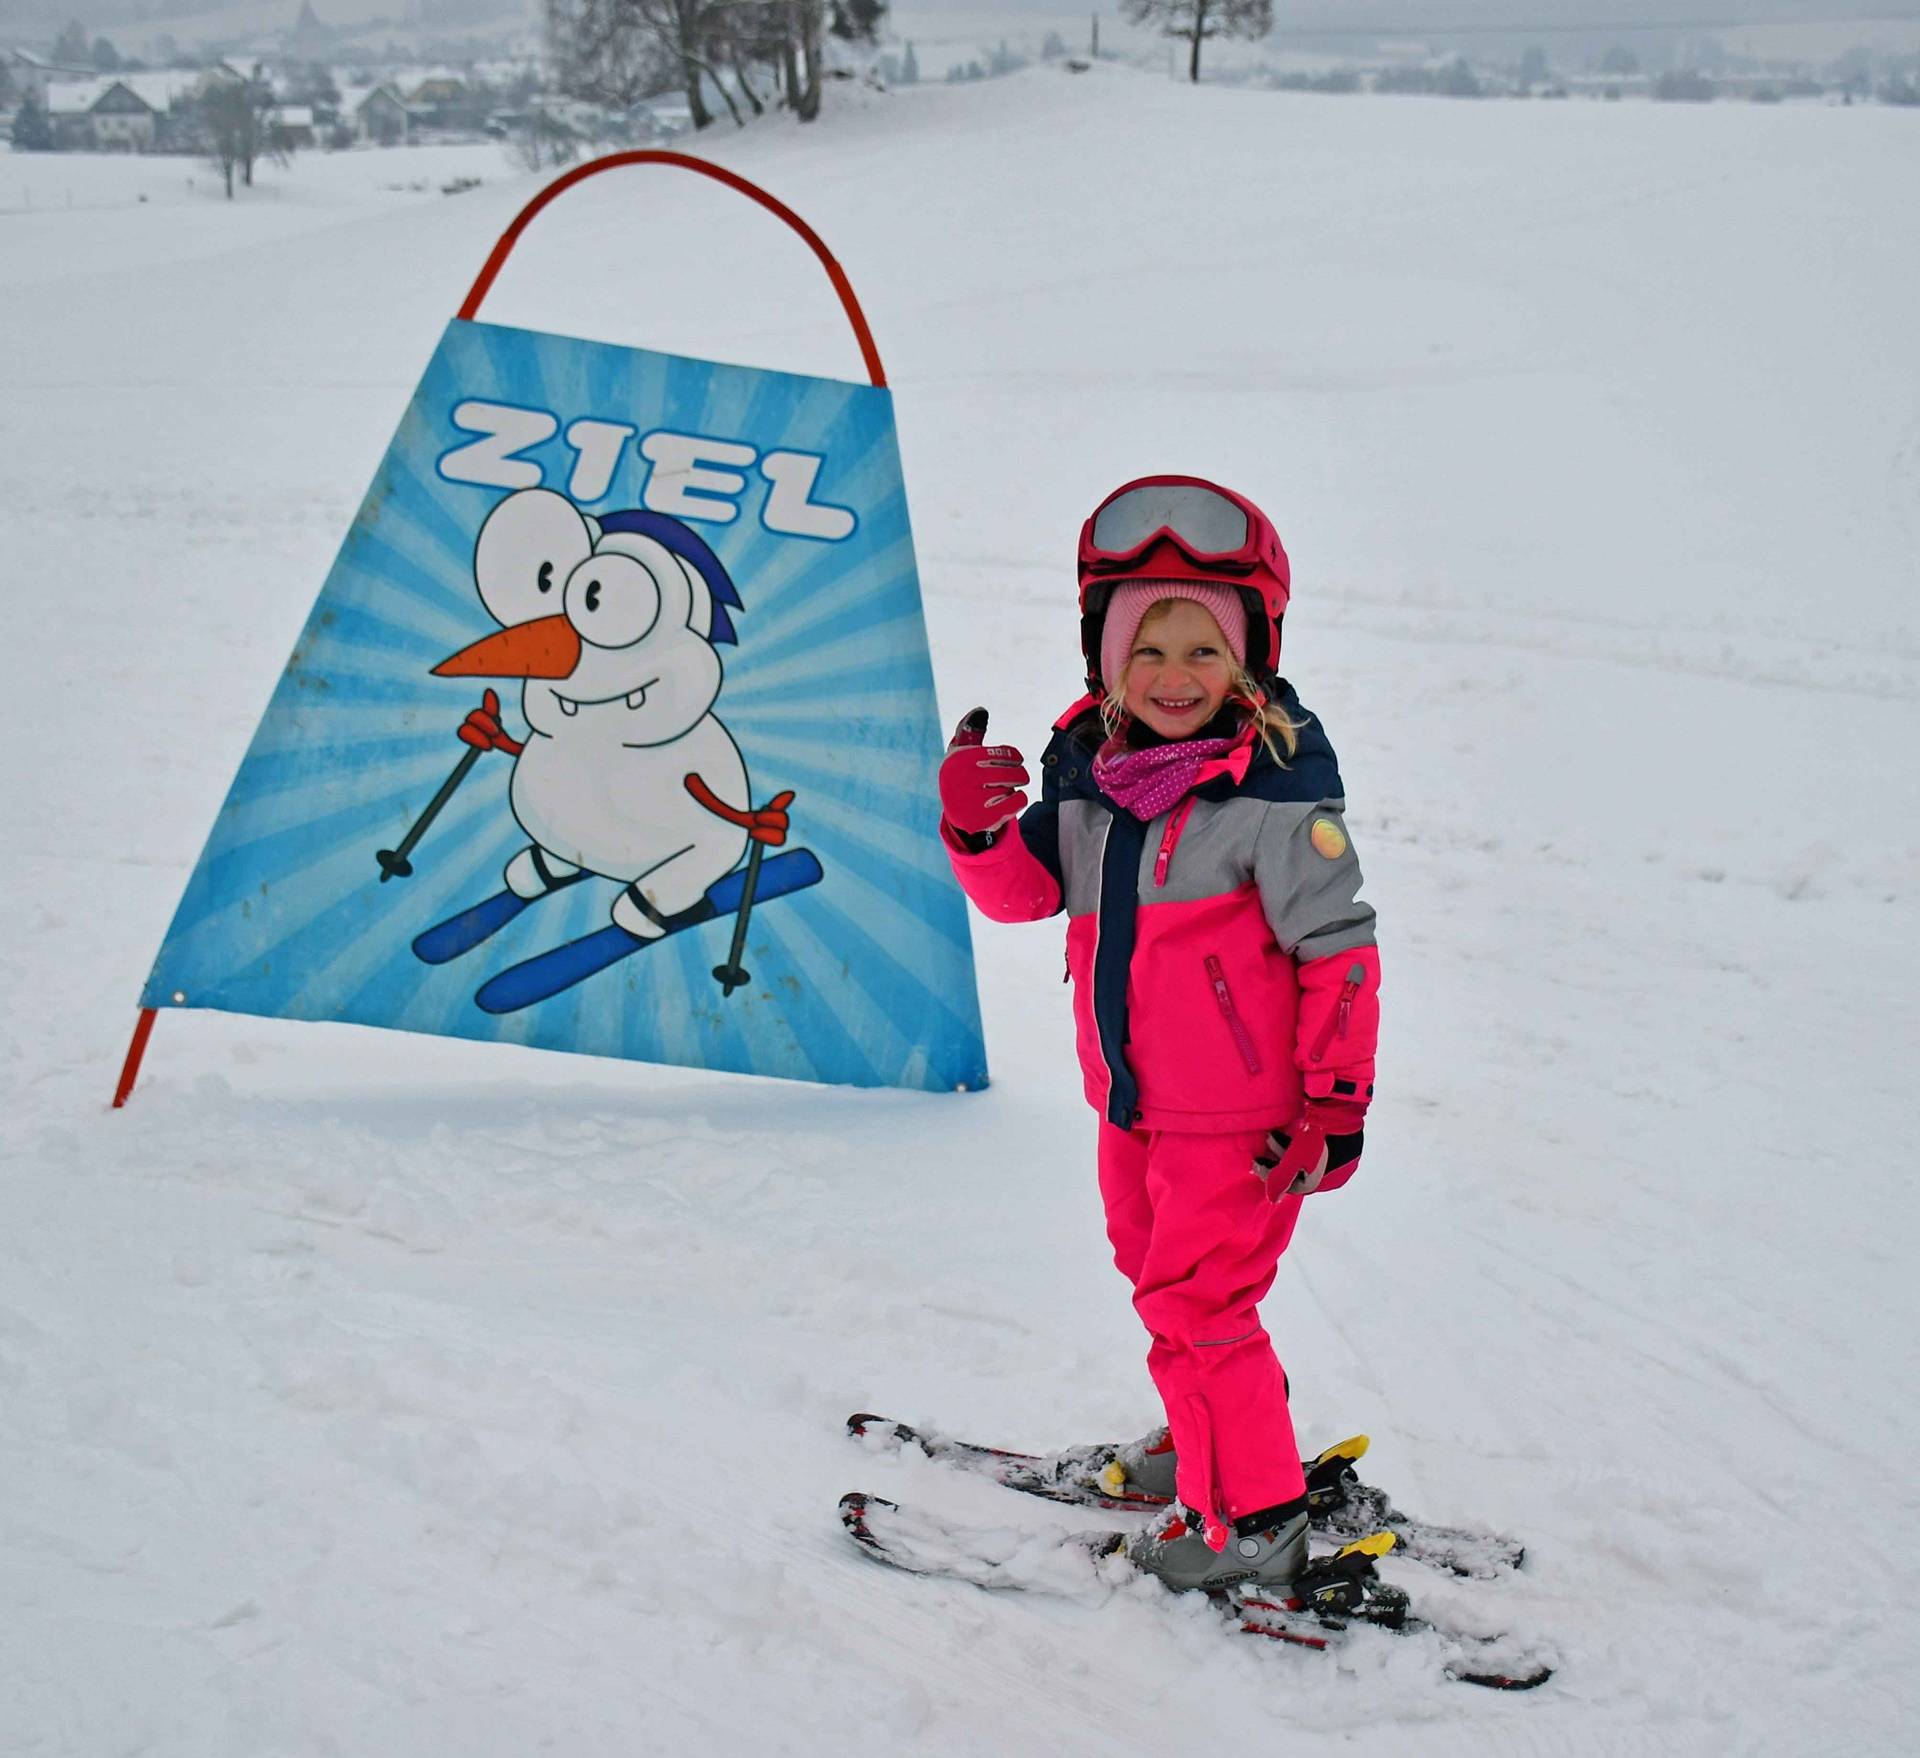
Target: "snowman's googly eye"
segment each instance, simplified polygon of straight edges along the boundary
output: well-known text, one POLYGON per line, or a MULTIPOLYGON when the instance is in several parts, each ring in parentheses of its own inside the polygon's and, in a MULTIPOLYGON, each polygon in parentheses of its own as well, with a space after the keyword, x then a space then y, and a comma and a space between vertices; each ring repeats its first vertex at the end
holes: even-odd
POLYGON ((531 489, 512 494, 496 506, 483 525, 477 541, 474 566, 476 583, 485 607, 502 625, 511 626, 543 616, 560 614, 564 586, 572 570, 591 553, 592 536, 586 521, 566 497, 550 490, 531 489))
POLYGON ((565 613, 582 640, 601 648, 622 648, 638 642, 655 626, 661 610, 661 591, 651 572, 636 559, 616 553, 602 552, 589 557, 572 571, 565 586, 565 613))

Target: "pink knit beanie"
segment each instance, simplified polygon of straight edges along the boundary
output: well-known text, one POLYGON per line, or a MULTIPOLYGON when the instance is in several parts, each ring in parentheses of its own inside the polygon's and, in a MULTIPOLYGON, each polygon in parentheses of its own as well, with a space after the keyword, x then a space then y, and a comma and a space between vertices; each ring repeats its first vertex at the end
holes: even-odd
POLYGON ((1109 692, 1116 691, 1118 679, 1131 656, 1140 625, 1154 605, 1168 599, 1189 599, 1204 608, 1215 620, 1235 661, 1244 667, 1246 655, 1247 612, 1239 591, 1227 584, 1206 584, 1183 580, 1130 580, 1114 588, 1103 622, 1101 640, 1101 678, 1109 692))

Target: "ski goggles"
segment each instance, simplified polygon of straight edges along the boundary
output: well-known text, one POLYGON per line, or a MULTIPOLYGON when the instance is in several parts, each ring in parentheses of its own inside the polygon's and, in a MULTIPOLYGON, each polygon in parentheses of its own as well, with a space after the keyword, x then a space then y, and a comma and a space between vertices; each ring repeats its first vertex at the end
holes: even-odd
POLYGON ((1120 566, 1138 559, 1157 539, 1170 539, 1194 564, 1249 568, 1259 559, 1262 535, 1257 517, 1237 496, 1195 479, 1152 479, 1123 488, 1097 509, 1082 532, 1080 560, 1083 567, 1120 566))

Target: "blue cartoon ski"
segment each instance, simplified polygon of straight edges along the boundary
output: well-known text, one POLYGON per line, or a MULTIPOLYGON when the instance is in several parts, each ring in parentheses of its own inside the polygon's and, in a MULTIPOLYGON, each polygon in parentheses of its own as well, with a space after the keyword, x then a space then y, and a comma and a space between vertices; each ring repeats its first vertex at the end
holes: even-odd
MULTIPOLYGON (((512 1012, 545 1000, 655 943, 633 936, 617 925, 609 925, 510 967, 488 980, 475 995, 480 1008, 495 1015, 512 1012)), ((759 870, 754 901, 757 905, 819 883, 824 874, 816 856, 807 849, 793 849, 765 859, 759 870)), ((669 920, 669 934, 734 913, 741 905, 746 877, 744 869, 727 875, 710 887, 701 902, 669 920)))
MULTIPOLYGON (((443 964, 475 948, 511 923, 531 903, 541 900, 522 898, 505 888, 419 934, 412 943, 412 950, 424 963, 443 964)), ((583 873, 558 881, 543 897, 589 876, 583 873)))

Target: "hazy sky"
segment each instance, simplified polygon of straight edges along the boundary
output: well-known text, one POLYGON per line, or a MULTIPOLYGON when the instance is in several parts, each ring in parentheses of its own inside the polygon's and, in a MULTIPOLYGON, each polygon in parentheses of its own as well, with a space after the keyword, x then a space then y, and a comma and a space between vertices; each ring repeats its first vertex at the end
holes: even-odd
MULTIPOLYGON (((1604 31, 1638 25, 1708 30, 1747 24, 1895 19, 1920 21, 1920 0, 1274 0, 1274 44, 1301 32, 1444 34, 1455 30, 1604 31)), ((93 28, 110 28, 139 17, 148 30, 182 28, 188 37, 207 34, 203 27, 217 15, 221 28, 279 29, 291 24, 300 0, 204 0, 204 6, 171 4, 159 15, 153 0, 0 0, 0 43, 17 31, 22 37, 49 36, 60 20, 79 16, 93 28)), ((948 14, 975 19, 993 12, 1025 17, 1118 16, 1119 0, 892 0, 896 28, 948 14)), ((457 29, 462 19, 486 20, 512 9, 537 18, 537 0, 437 0, 431 12, 438 27, 457 29)), ((378 14, 401 18, 418 9, 408 0, 315 0, 317 12, 327 22, 347 22, 378 14)))
MULTIPOLYGON (((1431 32, 1448 28, 1605 28, 1636 24, 1702 27, 1794 21, 1836 21, 1875 18, 1920 19, 1920 3, 1909 0, 1751 0, 1274 0, 1274 34, 1303 29, 1357 32, 1390 29, 1431 32)), ((951 0, 955 9, 1046 14, 1074 13, 1073 0, 951 0)), ((895 13, 906 15, 943 11, 943 0, 896 0, 895 13)), ((1085 7, 1086 11, 1118 12, 1117 0, 1085 7)))

